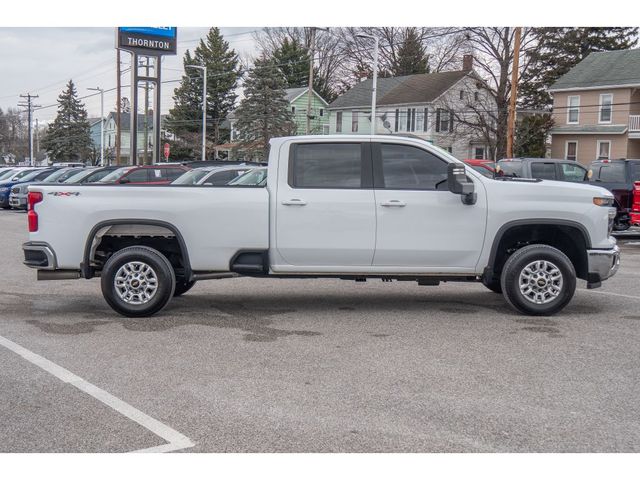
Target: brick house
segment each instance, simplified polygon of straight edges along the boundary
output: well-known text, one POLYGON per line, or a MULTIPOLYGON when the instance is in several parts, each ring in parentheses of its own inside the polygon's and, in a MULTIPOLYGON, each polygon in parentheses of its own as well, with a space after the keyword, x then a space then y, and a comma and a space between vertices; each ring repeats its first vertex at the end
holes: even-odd
POLYGON ((640 49, 591 53, 556 82, 549 90, 553 97, 553 112, 554 126, 551 131, 551 157, 575 160, 587 166, 596 159, 619 158, 640 158, 640 49))

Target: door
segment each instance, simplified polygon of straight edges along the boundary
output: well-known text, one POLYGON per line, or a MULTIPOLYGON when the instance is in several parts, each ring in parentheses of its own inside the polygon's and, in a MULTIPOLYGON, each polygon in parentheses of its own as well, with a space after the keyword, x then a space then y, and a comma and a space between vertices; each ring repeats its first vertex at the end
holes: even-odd
POLYGON ((475 185, 478 200, 472 205, 463 205, 461 196, 449 192, 447 185, 447 162, 435 154, 415 146, 388 143, 372 144, 373 157, 375 195, 377 214, 377 240, 373 265, 381 267, 409 267, 426 272, 456 272, 474 270, 483 246, 487 215, 486 200, 482 183, 470 176, 475 185))
POLYGON ((288 165, 280 163, 276 205, 276 248, 283 261, 288 265, 310 267, 304 270, 311 271, 332 265, 334 271, 343 271, 350 266, 371 266, 374 251, 376 223, 369 142, 319 142, 294 144, 290 147, 288 165))

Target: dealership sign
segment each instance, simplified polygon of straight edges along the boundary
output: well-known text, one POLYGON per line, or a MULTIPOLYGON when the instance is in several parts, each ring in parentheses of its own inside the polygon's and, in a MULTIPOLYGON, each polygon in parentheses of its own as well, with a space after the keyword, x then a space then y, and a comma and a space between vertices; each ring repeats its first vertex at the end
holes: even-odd
POLYGON ((177 27, 119 27, 117 33, 117 47, 126 50, 142 55, 158 56, 163 55, 172 55, 176 54, 177 38, 177 27))

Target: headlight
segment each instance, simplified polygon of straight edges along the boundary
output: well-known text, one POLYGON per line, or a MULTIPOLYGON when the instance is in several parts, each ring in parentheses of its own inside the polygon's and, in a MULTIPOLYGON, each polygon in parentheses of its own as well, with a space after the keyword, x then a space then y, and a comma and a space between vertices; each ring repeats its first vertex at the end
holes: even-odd
POLYGON ((609 207, 613 206, 614 200, 613 198, 609 197, 594 197, 593 199, 593 203, 598 206, 609 207))

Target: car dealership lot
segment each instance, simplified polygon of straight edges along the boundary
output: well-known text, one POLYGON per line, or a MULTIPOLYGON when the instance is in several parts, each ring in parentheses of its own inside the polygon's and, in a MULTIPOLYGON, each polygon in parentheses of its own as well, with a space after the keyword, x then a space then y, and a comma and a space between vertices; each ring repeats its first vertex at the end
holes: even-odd
POLYGON ((27 239, 25 213, 0 210, 0 451, 131 451, 147 449, 197 451, 640 451, 640 245, 635 240, 621 240, 623 255, 620 271, 599 290, 586 291, 582 281, 572 303, 556 317, 538 318, 516 315, 500 297, 478 284, 445 284, 439 287, 419 286, 412 282, 253 279, 241 278, 203 282, 151 319, 129 319, 115 315, 100 296, 99 279, 84 281, 35 282, 35 272, 22 266, 21 243, 27 239), (190 447, 172 439, 188 438, 190 447))

